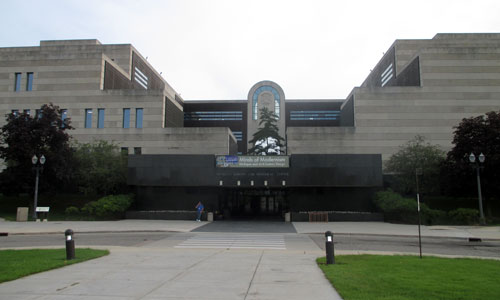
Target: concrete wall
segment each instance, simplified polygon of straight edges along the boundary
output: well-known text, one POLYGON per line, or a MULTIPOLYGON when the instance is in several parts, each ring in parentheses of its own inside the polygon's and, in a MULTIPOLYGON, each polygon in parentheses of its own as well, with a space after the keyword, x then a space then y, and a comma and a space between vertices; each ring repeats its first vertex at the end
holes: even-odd
POLYGON ((437 35, 434 40, 418 41, 396 41, 395 46, 396 64, 399 70, 419 57, 421 83, 421 87, 375 86, 355 88, 352 93, 354 100, 354 128, 287 128, 288 154, 309 153, 355 153, 359 154, 380 153, 385 161, 404 144, 418 134, 424 136, 430 143, 439 145, 445 151, 452 148, 453 127, 458 125, 462 119, 483 114, 487 112, 500 109, 500 34, 459 35, 437 35))
MULTIPOLYGON (((61 41, 41 41, 39 47, 0 48, 0 115, 3 116, 15 110, 22 111, 29 109, 32 116, 44 104, 52 103, 67 111, 67 115, 75 129, 68 131, 77 142, 89 142, 96 139, 112 141, 134 154, 134 148, 140 148, 143 154, 153 153, 230 154, 234 153, 234 137, 227 128, 196 129, 170 128, 183 126, 182 99, 165 81, 158 83, 160 75, 130 44, 118 45, 102 45, 98 40, 65 40, 61 41), (133 57, 150 79, 155 81, 154 86, 162 86, 162 89, 147 90, 142 87, 136 89, 132 75, 133 57), (128 89, 104 89, 105 67, 108 63, 123 80, 129 80, 128 89), (123 128, 123 108, 130 109, 130 128, 123 128), (143 109, 143 119, 142 128, 136 128, 136 111, 139 107, 143 109), (85 128, 85 109, 92 109, 92 121, 91 128, 85 128), (98 109, 104 109, 104 128, 97 128, 98 116, 98 109), (16 73, 22 73, 20 91, 14 90, 16 73), (33 83, 31 92, 27 90, 27 73, 33 73, 33 83)), ((5 125, 5 118, 0 117, 0 126, 5 125)))

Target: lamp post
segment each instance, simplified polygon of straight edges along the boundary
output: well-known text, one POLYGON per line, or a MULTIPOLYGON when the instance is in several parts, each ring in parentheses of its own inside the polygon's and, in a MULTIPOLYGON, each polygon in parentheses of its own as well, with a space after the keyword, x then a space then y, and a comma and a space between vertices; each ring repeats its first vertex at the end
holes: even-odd
POLYGON ((422 255, 421 236, 421 223, 420 204, 419 187, 419 183, 418 179, 419 175, 422 175, 422 169, 420 168, 416 168, 415 172, 416 178, 416 187, 417 201, 418 221, 419 244, 419 249, 420 259, 422 259, 422 255))
POLYGON ((43 155, 39 158, 35 155, 33 155, 32 159, 32 163, 36 173, 35 189, 34 200, 33 217, 36 221, 37 217, 37 214, 36 209, 37 211, 38 191, 39 177, 40 171, 43 171, 43 166, 46 161, 46 159, 44 155, 43 155))
POLYGON ((475 167, 477 176, 477 183, 478 193, 479 205, 480 219, 480 223, 481 225, 485 225, 485 219, 483 209, 482 200, 482 196, 480 178, 480 170, 483 166, 482 165, 485 160, 485 156, 482 152, 479 156, 477 160, 476 161, 476 157, 472 151, 469 156, 469 160, 471 164, 475 167))

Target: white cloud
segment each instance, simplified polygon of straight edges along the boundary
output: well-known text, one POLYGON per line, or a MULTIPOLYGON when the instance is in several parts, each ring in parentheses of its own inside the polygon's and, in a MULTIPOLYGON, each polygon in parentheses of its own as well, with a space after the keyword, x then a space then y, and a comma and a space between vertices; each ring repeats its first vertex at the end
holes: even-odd
POLYGON ((0 20, 3 29, 1 47, 37 45, 39 40, 53 39, 97 38, 103 43, 131 43, 136 47, 185 99, 245 99, 251 86, 261 80, 272 80, 282 86, 288 99, 320 98, 345 98, 353 87, 361 84, 382 55, 396 39, 431 38, 438 32, 500 32, 500 20, 497 15, 500 7, 498 1, 386 1, 324 1, 320 0, 302 1, 271 0, 239 1, 234 0, 124 1, 95 0, 87 1, 2 1, 3 11, 11 12, 0 20))

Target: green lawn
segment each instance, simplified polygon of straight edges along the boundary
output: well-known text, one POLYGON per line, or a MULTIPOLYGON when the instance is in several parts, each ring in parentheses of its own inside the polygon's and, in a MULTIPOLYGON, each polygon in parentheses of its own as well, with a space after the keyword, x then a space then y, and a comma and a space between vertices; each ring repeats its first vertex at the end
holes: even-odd
POLYGON ((37 273, 96 258, 109 254, 109 250, 82 249, 75 249, 75 259, 71 260, 66 260, 66 253, 64 248, 62 249, 41 249, 19 250, 0 250, 0 283, 3 282, 13 280, 32 274, 37 273))
POLYGON ((400 299, 431 300, 435 299, 446 300, 463 300, 468 299, 495 300, 500 299, 500 261, 476 259, 459 259, 430 257, 406 256, 349 255, 335 257, 336 265, 326 265, 325 257, 317 260, 320 267, 344 300, 375 299, 393 300, 400 299))

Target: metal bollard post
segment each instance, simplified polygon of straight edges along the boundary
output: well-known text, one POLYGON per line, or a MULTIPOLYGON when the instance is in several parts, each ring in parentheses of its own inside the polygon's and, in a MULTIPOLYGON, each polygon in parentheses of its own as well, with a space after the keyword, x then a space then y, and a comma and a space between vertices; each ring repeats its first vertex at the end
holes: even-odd
POLYGON ((69 260, 74 259, 75 257, 75 245, 73 237, 74 232, 70 229, 68 229, 65 231, 66 243, 66 259, 69 260))
POLYGON ((325 240, 326 258, 326 264, 335 264, 334 249, 333 238, 333 234, 331 231, 327 231, 326 233, 325 231, 326 242, 325 240))

